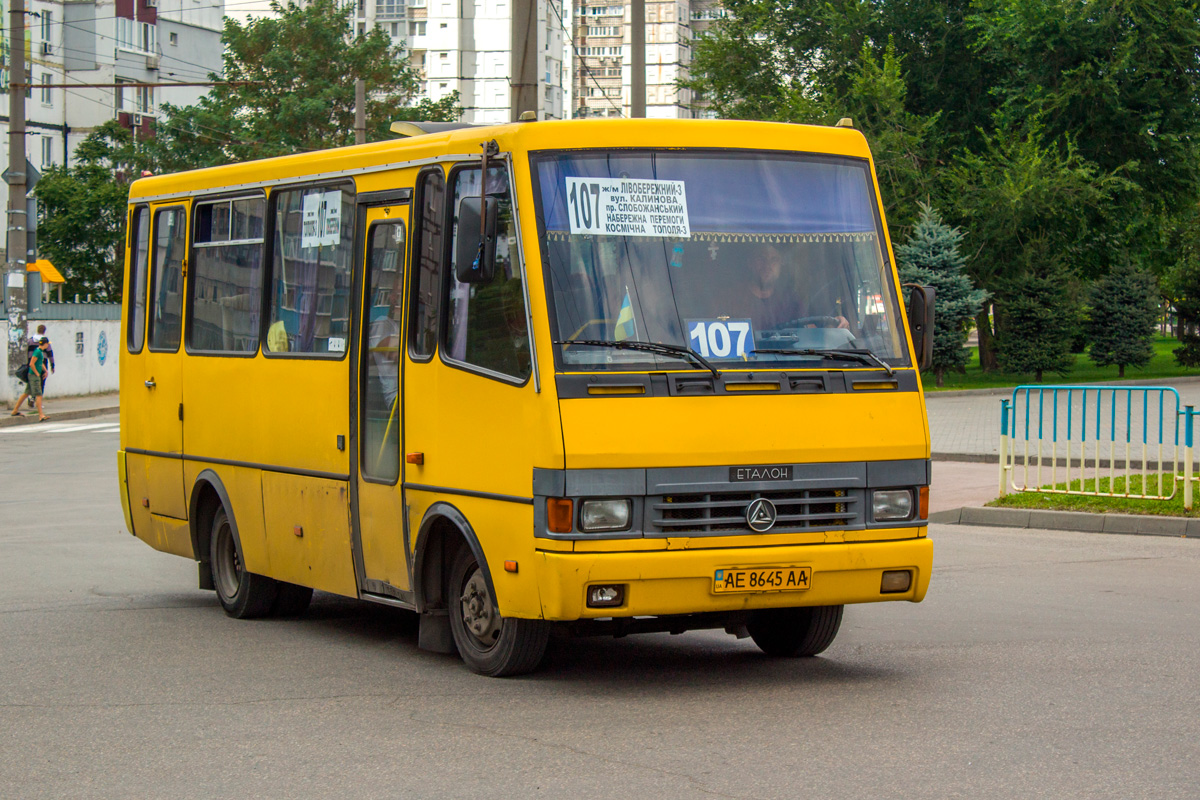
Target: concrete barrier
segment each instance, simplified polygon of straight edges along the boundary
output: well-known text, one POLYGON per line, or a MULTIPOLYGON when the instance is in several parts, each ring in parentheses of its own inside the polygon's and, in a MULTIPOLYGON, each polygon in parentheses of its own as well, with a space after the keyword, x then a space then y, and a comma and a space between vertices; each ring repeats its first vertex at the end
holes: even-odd
MULTIPOLYGON (((47 397, 82 395, 114 392, 119 390, 119 355, 122 348, 119 320, 42 320, 30 319, 29 332, 33 336, 39 324, 45 324, 54 351, 56 368, 47 385, 47 397)), ((0 348, 0 401, 11 404, 24 389, 24 385, 8 375, 7 348, 0 348)), ((0 334, 8 341, 8 321, 0 321, 0 334)))

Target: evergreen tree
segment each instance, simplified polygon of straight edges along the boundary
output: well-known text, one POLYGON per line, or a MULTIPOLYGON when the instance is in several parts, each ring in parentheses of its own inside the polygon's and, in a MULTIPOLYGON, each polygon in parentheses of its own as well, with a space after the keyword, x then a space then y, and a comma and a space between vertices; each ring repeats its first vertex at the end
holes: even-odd
POLYGON ((1075 304, 1069 289, 1069 276, 1065 268, 1046 267, 1028 269, 1005 285, 1005 290, 997 304, 997 311, 1003 310, 1002 325, 998 325, 996 344, 998 364, 1002 371, 1017 373, 1034 373, 1037 382, 1042 382, 1044 372, 1049 371, 1063 374, 1069 371, 1073 363, 1070 347, 1076 320, 1075 304))
POLYGON ((1094 282, 1090 292, 1090 309, 1087 322, 1091 360, 1099 366, 1118 365, 1120 377, 1124 378, 1126 365, 1142 367, 1149 363, 1154 353, 1153 342, 1158 314, 1158 289, 1155 281, 1149 274, 1128 262, 1113 269, 1107 276, 1094 282))
POLYGON ((970 357, 964 346, 971 321, 987 297, 987 292, 975 288, 964 271, 965 259, 958 250, 964 236, 960 229, 947 226, 932 206, 922 203, 920 207, 920 217, 908 242, 895 248, 901 282, 931 286, 936 289, 934 339, 932 367, 938 387, 943 386, 945 373, 949 370, 963 368, 970 357))

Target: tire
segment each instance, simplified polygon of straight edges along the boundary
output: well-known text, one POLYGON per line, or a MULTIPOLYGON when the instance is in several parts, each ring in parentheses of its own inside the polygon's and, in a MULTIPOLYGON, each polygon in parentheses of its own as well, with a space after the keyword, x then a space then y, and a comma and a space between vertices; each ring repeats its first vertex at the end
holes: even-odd
POLYGON ((279 583, 273 579, 246 571, 243 566, 242 548, 224 507, 218 509, 213 519, 210 538, 210 559, 213 582, 219 602, 229 616, 240 619, 259 618, 270 614, 278 596, 279 583))
POLYGON ((494 677, 510 676, 532 672, 540 666, 547 649, 550 626, 545 621, 500 617, 495 598, 491 595, 482 569, 470 549, 465 546, 458 551, 452 564, 446 599, 453 639, 460 655, 467 667, 478 674, 494 677))
POLYGON ((756 645, 767 655, 778 657, 805 657, 814 656, 824 651, 834 640, 840 627, 844 606, 843 605, 763 610, 755 612, 747 623, 747 629, 756 645))
POLYGON ((278 582, 278 593, 270 613, 271 616, 286 617, 294 617, 302 615, 310 605, 313 594, 313 589, 299 585, 283 582, 278 582))

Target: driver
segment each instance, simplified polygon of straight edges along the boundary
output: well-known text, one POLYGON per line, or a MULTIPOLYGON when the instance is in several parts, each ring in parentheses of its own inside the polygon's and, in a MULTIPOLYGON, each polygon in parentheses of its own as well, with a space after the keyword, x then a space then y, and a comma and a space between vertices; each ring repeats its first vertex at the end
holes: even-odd
MULTIPOLYGON (((783 266, 783 256, 775 244, 765 243, 755 248, 748 262, 748 276, 742 288, 742 297, 733 304, 738 316, 751 318, 756 330, 768 330, 785 326, 794 320, 815 315, 804 307, 808 305, 796 293, 788 291, 779 284, 783 266)), ((838 311, 830 317, 827 326, 835 325, 839 328, 850 328, 849 321, 838 311)), ((808 322, 806 327, 817 327, 817 322, 808 322)))
POLYGON ((796 316, 797 306, 796 299, 779 286, 783 260, 778 248, 771 244, 764 244, 756 247, 749 260, 746 278, 739 288, 741 293, 731 305, 735 311, 734 317, 751 319, 756 330, 769 330, 785 324, 796 316))

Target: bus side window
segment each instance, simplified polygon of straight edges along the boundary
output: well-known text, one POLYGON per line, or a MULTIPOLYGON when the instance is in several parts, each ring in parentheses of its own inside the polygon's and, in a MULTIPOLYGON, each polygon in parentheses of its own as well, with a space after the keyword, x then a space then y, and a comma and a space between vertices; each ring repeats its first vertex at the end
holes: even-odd
POLYGON ((127 346, 129 353, 137 353, 142 350, 145 336, 146 306, 146 282, 148 274, 149 256, 150 216, 149 208, 143 206, 136 209, 133 215, 131 237, 131 252, 127 346))
POLYGON ((444 256, 445 194, 445 179, 440 166, 421 174, 418 190, 415 232, 417 239, 413 248, 414 261, 409 339, 410 356, 417 361, 431 357, 436 347, 441 295, 442 260, 444 256))
POLYGON ((281 190, 272 193, 272 207, 275 219, 273 252, 267 299, 269 312, 266 352, 343 356, 348 342, 354 230, 354 184, 341 184, 281 190))
POLYGON ((265 197, 258 196, 197 204, 193 210, 192 260, 188 309, 188 348, 199 351, 252 353, 258 349, 265 197))
MULTIPOLYGON (((449 271, 448 326, 445 336, 444 357, 523 380, 532 374, 524 295, 516 249, 515 209, 509 191, 507 169, 501 166, 488 168, 487 194, 498 201, 495 277, 490 283, 470 285, 458 282, 453 262, 449 271)), ((459 203, 465 197, 478 196, 480 192, 480 170, 468 168, 454 172, 454 213, 451 254, 453 260, 457 245, 459 203)))
POLYGON ((176 352, 180 344, 182 327, 183 263, 186 247, 186 220, 183 208, 169 208, 156 211, 154 220, 155 238, 151 292, 151 306, 149 310, 149 346, 151 350, 176 352))

